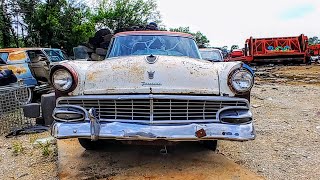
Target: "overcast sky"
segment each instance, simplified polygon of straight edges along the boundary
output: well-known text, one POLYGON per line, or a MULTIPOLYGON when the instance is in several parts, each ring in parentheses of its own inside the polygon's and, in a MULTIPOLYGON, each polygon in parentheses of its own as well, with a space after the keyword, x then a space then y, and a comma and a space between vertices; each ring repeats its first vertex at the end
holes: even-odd
POLYGON ((237 44, 243 48, 245 40, 251 36, 256 37, 268 37, 291 36, 295 36, 303 34, 310 36, 320 36, 320 0, 187 0, 157 0, 158 4, 158 8, 162 16, 163 23, 167 28, 172 27, 189 26, 192 31, 201 31, 208 37, 211 46, 218 46, 229 45, 229 49, 232 44, 237 44))

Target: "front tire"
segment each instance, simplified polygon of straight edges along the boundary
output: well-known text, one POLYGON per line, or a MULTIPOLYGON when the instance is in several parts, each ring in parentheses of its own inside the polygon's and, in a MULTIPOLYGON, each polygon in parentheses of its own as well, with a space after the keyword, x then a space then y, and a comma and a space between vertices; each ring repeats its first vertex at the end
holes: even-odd
POLYGON ((88 139, 78 138, 78 140, 81 146, 87 150, 98 150, 103 149, 105 145, 102 140, 95 141, 91 141, 91 139, 88 139))

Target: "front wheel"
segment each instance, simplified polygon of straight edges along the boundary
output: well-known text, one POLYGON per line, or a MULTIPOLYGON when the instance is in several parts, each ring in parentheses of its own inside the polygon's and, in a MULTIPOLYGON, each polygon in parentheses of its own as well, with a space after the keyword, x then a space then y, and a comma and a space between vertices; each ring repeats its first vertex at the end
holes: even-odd
POLYGON ((216 151, 218 143, 218 141, 216 140, 207 140, 205 141, 201 141, 201 144, 206 148, 213 151, 216 151))
POLYGON ((81 146, 87 150, 96 150, 103 149, 105 145, 102 140, 95 141, 91 141, 91 139, 88 139, 78 138, 78 140, 81 146))

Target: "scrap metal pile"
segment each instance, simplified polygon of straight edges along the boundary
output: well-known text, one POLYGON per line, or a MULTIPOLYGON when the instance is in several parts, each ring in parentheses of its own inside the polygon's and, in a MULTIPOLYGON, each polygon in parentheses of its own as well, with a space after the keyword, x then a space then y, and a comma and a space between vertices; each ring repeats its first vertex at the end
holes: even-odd
POLYGON ((20 85, 16 83, 4 86, 0 86, 0 120, 1 124, 0 129, 0 134, 3 134, 7 133, 13 129, 18 129, 30 126, 34 124, 33 120, 29 118, 25 118, 23 114, 22 107, 25 104, 22 102, 26 102, 28 97, 28 93, 27 89, 24 85, 20 85))

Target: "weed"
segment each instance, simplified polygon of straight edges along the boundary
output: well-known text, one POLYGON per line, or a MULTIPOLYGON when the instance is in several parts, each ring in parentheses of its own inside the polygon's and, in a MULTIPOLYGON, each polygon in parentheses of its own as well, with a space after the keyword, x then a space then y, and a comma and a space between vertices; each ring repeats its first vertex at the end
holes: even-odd
POLYGON ((39 137, 39 135, 37 134, 32 134, 29 136, 29 140, 32 145, 39 137))
POLYGON ((12 145, 13 153, 14 156, 16 156, 24 152, 24 147, 22 146, 22 142, 20 141, 14 141, 12 145))
POLYGON ((50 143, 48 142, 44 143, 39 143, 39 146, 41 150, 43 156, 47 157, 49 156, 53 156, 54 154, 54 150, 50 143))

